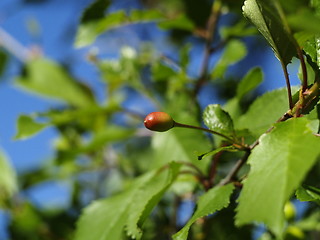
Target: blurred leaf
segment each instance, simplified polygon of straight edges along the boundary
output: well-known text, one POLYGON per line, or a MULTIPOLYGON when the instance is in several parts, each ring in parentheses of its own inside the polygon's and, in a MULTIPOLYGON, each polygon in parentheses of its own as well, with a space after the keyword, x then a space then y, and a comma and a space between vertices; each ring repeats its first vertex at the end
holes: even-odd
POLYGON ((152 142, 152 147, 154 150, 154 158, 152 159, 154 167, 160 167, 172 161, 184 161, 191 162, 202 170, 206 170, 209 161, 198 161, 197 156, 197 152, 204 152, 211 147, 210 146, 209 143, 205 137, 201 132, 190 129, 173 129, 169 131, 164 133, 157 133, 153 135, 152 142))
POLYGON ((219 78, 223 78, 224 75, 229 65, 231 65, 239 61, 245 57, 247 53, 247 51, 246 47, 243 42, 242 42, 238 40, 232 40, 227 44, 222 56, 214 68, 212 74, 211 72, 211 77, 215 79, 219 78))
POLYGON ((315 210, 308 216, 300 220, 299 222, 295 223, 295 226, 299 227, 301 230, 308 231, 312 231, 314 230, 319 232, 320 230, 320 212, 319 210, 315 210))
POLYGON ((26 65, 26 76, 17 77, 16 82, 18 85, 29 91, 39 94, 43 96, 50 97, 57 99, 62 100, 70 104, 78 107, 82 107, 94 104, 93 96, 90 90, 86 88, 78 82, 73 79, 62 67, 55 63, 47 59, 38 59, 30 61, 26 65))
POLYGON ((292 28, 296 30, 297 31, 305 31, 309 33, 316 34, 320 34, 320 30, 316 27, 320 25, 320 17, 314 14, 314 12, 309 9, 303 8, 305 9, 302 9, 296 13, 289 16, 288 17, 288 22, 292 28))
POLYGON ((193 31, 195 27, 194 23, 189 19, 188 19, 186 15, 180 15, 174 19, 165 20, 160 22, 159 22, 158 26, 163 29, 165 30, 174 29, 178 29, 190 31, 193 31))
POLYGON ((6 155, 0 149, 0 167, 1 171, 0 178, 0 202, 1 206, 4 200, 10 199, 18 190, 18 186, 17 183, 16 174, 14 170, 11 166, 9 161, 6 155))
POLYGON ((107 143, 112 142, 117 142, 126 139, 131 136, 134 132, 134 130, 130 129, 126 129, 121 127, 113 126, 108 126, 108 127, 94 134, 94 135, 91 141, 83 146, 78 150, 81 152, 86 152, 95 151, 105 146, 107 143))
POLYGON ((319 205, 320 203, 320 189, 311 186, 303 185, 299 187, 296 192, 296 196, 299 201, 313 201, 318 203, 319 205))
POLYGON ((141 239, 142 233, 141 229, 143 224, 146 219, 150 214, 152 210, 155 206, 160 200, 166 191, 172 184, 175 180, 179 173, 181 165, 173 162, 169 164, 169 171, 162 170, 156 174, 145 186, 140 188, 135 196, 132 200, 131 206, 129 212, 129 216, 127 220, 127 226, 126 230, 131 237, 135 239, 141 239))
POLYGON ((108 8, 111 2, 110 0, 95 0, 87 7, 83 13, 80 21, 82 24, 85 23, 103 18, 105 14, 106 9, 108 8))
POLYGON ((130 205, 138 190, 142 187, 154 176, 154 172, 150 172, 138 178, 133 181, 130 187, 123 192, 117 195, 101 200, 95 201, 85 208, 77 223, 77 226, 75 234, 75 240, 86 240, 90 239, 94 240, 103 239, 108 239, 112 237, 113 240, 121 240, 124 227, 128 218, 129 214, 130 205))
POLYGON ((89 239, 107 239, 120 240, 126 226, 129 234, 138 238, 139 239, 141 235, 140 229, 141 225, 145 219, 150 213, 152 209, 162 196, 167 188, 171 185, 179 172, 180 164, 173 163, 169 165, 168 170, 164 169, 147 173, 133 181, 125 191, 117 195, 102 200, 96 201, 86 207, 78 222, 75 237, 76 240, 89 239))
POLYGON ((18 140, 22 140, 33 136, 34 135, 38 133, 51 124, 47 123, 39 123, 34 120, 35 119, 31 117, 26 115, 20 115, 17 121, 17 132, 14 138, 14 139, 18 140))
MULTIPOLYGON (((278 89, 264 94, 255 100, 251 105, 248 111, 238 119, 235 123, 235 127, 238 129, 247 129, 257 137, 262 134, 271 127, 273 123, 277 121, 288 109, 287 90, 284 88, 278 89)), ((294 88, 293 91, 294 91, 298 88, 294 88)))
POLYGON ((234 37, 244 37, 253 35, 257 34, 257 29, 251 26, 247 26, 247 23, 244 21, 239 20, 236 24, 232 24, 231 26, 223 27, 220 28, 220 33, 223 39, 228 39, 234 37))
POLYGON ((210 129, 214 131, 218 132, 227 136, 234 136, 234 127, 233 122, 230 116, 227 112, 223 110, 219 104, 210 104, 212 105, 208 105, 204 111, 203 116, 203 120, 206 126, 210 129))
POLYGON ((217 186, 211 189, 207 192, 201 196, 197 202, 197 209, 191 218, 187 223, 179 232, 174 235, 173 234, 173 239, 176 240, 186 240, 188 237, 189 230, 192 224, 198 220, 200 218, 207 216, 228 206, 230 202, 230 196, 234 190, 234 186, 231 184, 227 184, 229 185, 221 186, 217 186))
POLYGON ((98 36, 107 31, 113 28, 118 27, 122 25, 143 22, 158 21, 162 19, 163 15, 159 11, 155 10, 132 10, 128 16, 123 10, 111 13, 110 13, 104 17, 96 21, 91 22, 80 25, 76 38, 75 43, 76 47, 83 47, 92 44, 98 36))
POLYGON ((277 236, 281 235, 284 225, 284 204, 290 197, 295 188, 297 188, 307 173, 316 161, 320 151, 317 147, 320 143, 320 139, 313 135, 311 130, 308 126, 310 122, 305 118, 294 118, 286 121, 276 124, 274 129, 269 133, 262 135, 259 141, 259 145, 254 149, 249 157, 248 162, 251 167, 248 177, 243 183, 243 188, 238 201, 236 220, 236 225, 241 225, 253 222, 265 223, 277 236))
POLYGON ((5 71, 8 60, 8 57, 6 53, 0 49, 0 78, 4 72, 5 71))
POLYGON ((274 0, 265 1, 261 0, 245 0, 243 8, 243 15, 247 18, 253 23, 268 42, 272 48, 277 58, 285 65, 289 64, 291 60, 296 54, 295 40, 291 35, 290 30, 288 26, 284 15, 280 5, 278 1, 274 0))
POLYGON ((244 77, 239 84, 237 88, 237 92, 236 94, 239 99, 243 98, 243 96, 257 87, 263 80, 263 73, 261 68, 257 67, 253 68, 244 76, 244 77))

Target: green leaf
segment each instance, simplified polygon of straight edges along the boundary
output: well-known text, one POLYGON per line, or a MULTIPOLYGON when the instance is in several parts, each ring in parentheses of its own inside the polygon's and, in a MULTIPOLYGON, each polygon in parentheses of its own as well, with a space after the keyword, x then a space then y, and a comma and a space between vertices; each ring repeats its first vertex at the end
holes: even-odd
POLYGON ((20 140, 28 138, 38 133, 48 126, 50 126, 50 124, 46 123, 39 123, 35 121, 35 119, 30 116, 24 115, 20 115, 17 121, 17 132, 14 138, 14 139, 18 139, 20 140))
POLYGON ((181 166, 180 164, 172 162, 170 163, 168 171, 162 171, 157 174, 144 186, 140 188, 136 195, 132 200, 131 206, 129 212, 129 216, 127 220, 127 225, 126 229, 128 233, 132 238, 136 239, 140 239, 142 235, 141 227, 145 220, 150 214, 152 210, 162 197, 167 190, 175 180, 179 173, 179 170, 181 166))
POLYGON ((238 40, 231 40, 227 45, 220 59, 214 68, 212 73, 211 74, 212 78, 216 79, 217 78, 223 78, 224 75, 229 65, 231 65, 239 61, 245 57, 247 53, 247 51, 246 47, 243 42, 242 42, 238 40))
POLYGON ((207 168, 209 161, 197 161, 197 152, 204 152, 211 147, 203 133, 195 130, 189 129, 173 129, 163 133, 154 133, 152 140, 152 147, 154 151, 153 163, 154 167, 160 167, 172 161, 186 161, 192 163, 204 171, 207 168))
POLYGON ((140 22, 144 22, 159 21, 163 19, 163 15, 157 10, 132 10, 128 16, 123 10, 111 13, 110 13, 104 17, 96 21, 92 21, 81 25, 80 26, 77 33, 75 43, 76 47, 83 47, 92 44, 98 36, 107 31, 113 28, 119 27, 119 26, 127 24, 131 24, 140 22))
POLYGON ((173 235, 173 239, 176 240, 186 240, 188 236, 189 230, 192 224, 199 219, 214 213, 215 212, 227 207, 229 204, 229 199, 235 187, 231 184, 227 184, 229 185, 221 186, 217 186, 211 189, 207 192, 201 196, 197 202, 197 209, 191 218, 183 228, 177 233, 173 235))
POLYGON ((210 151, 202 154, 200 155, 198 155, 198 160, 202 160, 204 157, 208 157, 209 156, 214 155, 222 151, 227 151, 231 152, 238 151, 235 147, 231 145, 231 146, 220 147, 216 149, 210 151))
POLYGON ((240 100, 245 95, 257 87, 263 80, 263 73, 261 68, 257 67, 253 68, 244 76, 244 77, 239 84, 237 88, 237 92, 236 95, 240 100))
POLYGON ((36 59, 31 61, 26 64, 26 75, 17 78, 16 81, 17 84, 27 90, 40 95, 53 98, 64 101, 70 104, 78 107, 82 107, 90 105, 94 103, 93 96, 89 89, 82 85, 71 77, 62 67, 55 63, 47 59, 36 59))
POLYGON ((212 105, 208 105, 204 111, 203 115, 203 119, 206 126, 210 129, 214 131, 218 132, 227 136, 234 136, 234 129, 233 122, 230 116, 227 112, 223 110, 219 104, 210 104, 212 105))
POLYGON ((249 25, 244 21, 238 21, 237 23, 230 26, 225 27, 221 27, 220 32, 222 38, 224 39, 228 39, 236 37, 245 37, 257 34, 257 30, 253 27, 252 26, 248 27, 247 25, 249 25))
POLYGON ((259 145, 254 149, 249 157, 248 162, 251 167, 248 177, 243 183, 243 188, 239 198, 239 204, 237 208, 236 224, 241 225, 253 222, 261 222, 265 224, 280 238, 284 225, 284 213, 283 211, 285 202, 289 199, 292 193, 300 184, 307 173, 316 161, 320 151, 317 147, 320 143, 320 139, 314 136, 308 125, 309 121, 304 118, 294 118, 281 123, 277 123, 271 132, 263 135, 259 140, 259 145))
POLYGON ((135 180, 127 190, 117 195, 101 200, 95 201, 85 208, 77 224, 75 235, 75 240, 86 240, 90 239, 95 240, 107 240, 111 238, 114 240, 119 240, 123 239, 122 234, 127 220, 129 215, 128 211, 129 211, 132 200, 136 197, 138 190, 142 187, 154 176, 155 172, 150 172, 142 176, 135 180))
MULTIPOLYGON (((277 121, 288 109, 287 90, 284 88, 280 89, 268 92, 256 99, 254 103, 250 106, 249 110, 236 121, 235 122, 235 127, 238 129, 248 129, 253 135, 257 137, 259 136, 271 127, 273 123, 277 121)), ((297 90, 297 88, 292 88, 293 91, 297 90)))
POLYGON ((310 186, 304 185, 298 188, 295 194, 296 194, 296 196, 299 201, 312 201, 316 202, 320 204, 320 189, 310 186))
POLYGON ((272 48, 277 58, 285 65, 289 64, 291 60, 296 54, 296 46, 294 38, 291 36, 289 27, 288 26, 279 2, 275 0, 263 1, 265 0, 245 0, 243 8, 243 15, 247 18, 253 23, 268 42, 272 48))
POLYGON ((158 25, 159 27, 165 30, 172 29, 178 29, 190 31, 193 31, 195 27, 194 23, 185 15, 179 15, 178 17, 174 19, 166 20, 159 22, 158 25))
POLYGON ((1 171, 0 178, 0 204, 2 204, 4 200, 9 199, 17 192, 18 188, 17 183, 16 174, 14 170, 11 166, 9 161, 5 154, 0 149, 0 167, 1 171))
POLYGON ((175 180, 178 175, 179 171, 181 165, 176 163, 170 163, 167 168, 163 168, 148 173, 138 178, 123 192, 117 195, 108 198, 104 200, 95 201, 87 207, 78 222, 75 237, 76 240, 88 239, 97 240, 107 240, 112 238, 114 240, 123 239, 121 236, 126 228, 128 234, 136 239, 140 239, 142 235, 141 226, 154 207, 160 200, 163 195, 175 180), (94 234, 92 231, 94 228, 94 234))

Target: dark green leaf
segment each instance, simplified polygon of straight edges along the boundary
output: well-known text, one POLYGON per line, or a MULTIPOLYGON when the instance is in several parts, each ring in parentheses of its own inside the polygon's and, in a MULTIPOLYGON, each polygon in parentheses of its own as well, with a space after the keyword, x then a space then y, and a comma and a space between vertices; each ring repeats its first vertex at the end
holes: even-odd
POLYGON ((265 1, 261 0, 245 0, 243 8, 243 14, 253 23, 268 42, 272 48, 277 58, 285 65, 290 64, 292 57, 296 55, 295 39, 291 36, 289 28, 280 5, 278 1, 274 0, 265 1))
POLYGON ((105 14, 106 9, 107 9, 111 2, 110 0, 95 0, 84 12, 82 16, 80 21, 81 23, 85 23, 103 18, 103 17, 105 14))
POLYGON ((284 204, 290 197, 292 193, 300 184, 307 173, 316 161, 320 151, 317 147, 320 143, 320 138, 314 136, 308 125, 309 121, 305 118, 295 118, 276 124, 274 129, 270 133, 262 135, 259 140, 259 144, 252 152, 248 160, 251 167, 248 177, 243 183, 243 188, 239 200, 239 204, 237 208, 236 223, 240 225, 252 222, 261 222, 265 224, 278 236, 282 234, 284 223, 284 204))
POLYGON ((254 68, 252 68, 244 77, 239 84, 237 88, 237 92, 236 94, 239 99, 240 99, 245 95, 257 87, 263 80, 263 73, 261 69, 262 68, 256 67, 254 68))
POLYGON ((38 133, 51 124, 47 123, 39 123, 34 120, 35 119, 31 117, 26 115, 20 115, 17 121, 17 132, 14 138, 14 139, 18 139, 20 140, 28 138, 38 133))
POLYGON ((214 131, 218 132, 227 136, 234 136, 234 129, 233 122, 229 114, 221 108, 221 106, 217 104, 210 104, 212 105, 208 105, 204 111, 203 115, 203 119, 206 126, 210 129, 214 131))
POLYGON ((0 48, 0 78, 1 76, 5 70, 7 64, 8 58, 7 54, 3 51, 2 52, 0 48))
POLYGON ((46 97, 51 97, 60 100, 62 100, 70 104, 78 107, 82 107, 90 105, 94 103, 94 99, 90 90, 72 78, 62 67, 55 63, 49 60, 45 59, 37 59, 31 61, 27 63, 26 68, 26 75, 16 79, 16 83, 20 86, 27 90, 46 97))
POLYGON ((207 192, 201 196, 197 202, 197 209, 191 218, 187 223, 179 232, 174 235, 173 234, 173 239, 176 240, 186 240, 188 236, 189 230, 192 224, 200 218, 207 216, 228 206, 230 201, 229 200, 230 196, 233 192, 234 188, 233 184, 227 184, 229 185, 221 186, 217 186, 211 189, 207 192))

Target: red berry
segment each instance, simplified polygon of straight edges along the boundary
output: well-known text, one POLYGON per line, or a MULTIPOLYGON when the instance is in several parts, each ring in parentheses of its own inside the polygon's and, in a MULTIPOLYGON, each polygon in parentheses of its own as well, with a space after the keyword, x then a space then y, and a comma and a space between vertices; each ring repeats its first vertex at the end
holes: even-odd
POLYGON ((147 129, 154 131, 163 132, 168 130, 174 127, 174 121, 170 115, 164 112, 152 112, 145 117, 144 124, 147 129))

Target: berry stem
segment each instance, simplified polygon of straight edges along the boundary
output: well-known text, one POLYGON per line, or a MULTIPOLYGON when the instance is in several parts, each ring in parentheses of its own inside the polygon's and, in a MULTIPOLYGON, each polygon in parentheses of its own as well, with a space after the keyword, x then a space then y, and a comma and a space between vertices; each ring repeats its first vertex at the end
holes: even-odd
POLYGON ((217 135, 222 137, 229 141, 231 143, 235 142, 234 141, 234 140, 227 136, 221 133, 209 129, 196 126, 189 125, 176 122, 174 122, 174 127, 178 127, 185 128, 195 129, 205 131, 209 133, 217 135))

